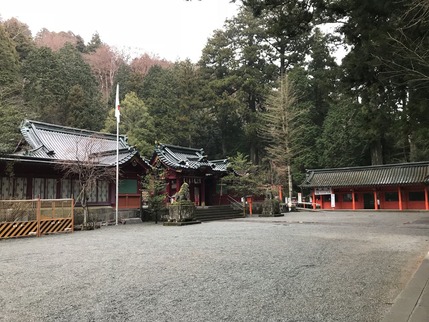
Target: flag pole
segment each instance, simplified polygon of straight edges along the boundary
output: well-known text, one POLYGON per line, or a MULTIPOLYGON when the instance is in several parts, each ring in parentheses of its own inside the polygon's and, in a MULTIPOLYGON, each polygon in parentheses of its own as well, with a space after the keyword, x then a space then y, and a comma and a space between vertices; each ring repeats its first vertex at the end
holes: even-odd
POLYGON ((118 203, 119 197, 118 199, 119 189, 119 125, 120 115, 119 108, 120 110, 119 99, 119 84, 117 84, 116 92, 115 111, 116 121, 117 125, 116 142, 116 203, 116 225, 118 225, 118 203))

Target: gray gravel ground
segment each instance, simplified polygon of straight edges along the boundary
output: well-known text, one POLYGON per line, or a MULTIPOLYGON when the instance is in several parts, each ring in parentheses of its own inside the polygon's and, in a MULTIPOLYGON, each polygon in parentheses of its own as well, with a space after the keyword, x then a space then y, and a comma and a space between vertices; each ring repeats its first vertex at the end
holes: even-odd
POLYGON ((275 218, 261 218, 255 217, 178 227, 168 227, 151 223, 105 227, 98 230, 51 236, 0 241, 0 321, 380 321, 429 250, 429 212, 402 213, 388 212, 298 212, 275 218))

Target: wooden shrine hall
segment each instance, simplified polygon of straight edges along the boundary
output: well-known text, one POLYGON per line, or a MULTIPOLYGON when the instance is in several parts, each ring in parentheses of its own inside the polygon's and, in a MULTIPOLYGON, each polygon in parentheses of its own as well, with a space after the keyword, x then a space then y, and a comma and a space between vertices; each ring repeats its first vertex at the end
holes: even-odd
MULTIPOLYGON (((103 133, 28 120, 24 120, 21 125, 22 140, 14 153, 0 157, 0 199, 55 199, 76 197, 80 194, 79 180, 77 176, 71 177, 65 177, 60 165, 65 163, 88 162, 97 167, 116 167, 116 154, 117 140, 114 134, 103 133)), ((120 172, 120 179, 118 200, 120 209, 139 210, 141 206, 141 196, 140 179, 150 167, 148 163, 141 158, 137 150, 128 144, 126 136, 119 136, 119 154, 118 161, 120 172)), ((108 180, 99 180, 88 196, 88 205, 92 207, 103 207, 114 208, 116 200, 115 182, 108 180)))
POLYGON ((348 209, 353 210, 362 209, 415 210, 429 210, 429 198, 428 194, 429 184, 429 161, 421 162, 356 167, 307 170, 305 181, 299 186, 303 189, 310 190, 311 201, 314 208, 329 209, 348 209))
POLYGON ((203 149, 190 148, 164 144, 156 144, 154 153, 150 162, 152 166, 163 168, 165 170, 166 188, 167 195, 171 198, 180 190, 181 185, 185 182, 189 184, 190 198, 196 206, 205 206, 222 204, 227 203, 220 188, 220 179, 229 173, 227 167, 228 163, 227 159, 217 160, 208 160, 203 149))

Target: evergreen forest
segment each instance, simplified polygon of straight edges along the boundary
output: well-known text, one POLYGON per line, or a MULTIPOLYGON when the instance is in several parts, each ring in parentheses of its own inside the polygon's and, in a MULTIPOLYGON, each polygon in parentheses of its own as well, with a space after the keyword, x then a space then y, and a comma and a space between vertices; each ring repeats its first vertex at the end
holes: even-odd
POLYGON ((283 183, 279 170, 283 160, 291 169, 295 185, 301 183, 306 169, 358 166, 429 160, 429 0, 236 0, 240 7, 236 16, 226 21, 222 29, 214 30, 202 51, 197 64, 188 60, 171 62, 156 56, 144 54, 135 58, 104 43, 97 32, 88 43, 72 32, 53 32, 43 28, 34 36, 25 22, 15 18, 0 21, 0 154, 13 152, 21 138, 19 126, 24 118, 97 131, 117 132, 114 110, 116 83, 120 84, 121 119, 120 133, 128 136, 130 144, 136 146, 144 157, 150 158, 155 142, 198 148, 203 148, 210 159, 228 158, 246 167, 243 172, 257 172, 265 183, 283 183), (278 146, 271 139, 275 130, 278 137, 286 137, 287 144, 278 146), (286 100, 278 100, 278 95, 289 98, 284 109, 276 108, 286 100), (283 121, 278 132, 275 118, 283 121))

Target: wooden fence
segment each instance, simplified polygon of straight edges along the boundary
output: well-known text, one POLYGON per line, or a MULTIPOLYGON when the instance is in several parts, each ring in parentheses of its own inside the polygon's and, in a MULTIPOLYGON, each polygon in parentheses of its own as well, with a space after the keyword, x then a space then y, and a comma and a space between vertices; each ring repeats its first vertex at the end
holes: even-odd
POLYGON ((7 238, 35 236, 39 237, 46 234, 65 232, 73 232, 74 222, 74 204, 73 199, 35 199, 31 200, 0 200, 0 239, 7 238))

